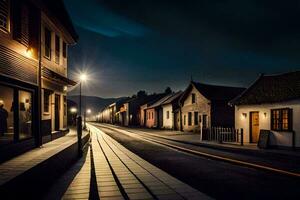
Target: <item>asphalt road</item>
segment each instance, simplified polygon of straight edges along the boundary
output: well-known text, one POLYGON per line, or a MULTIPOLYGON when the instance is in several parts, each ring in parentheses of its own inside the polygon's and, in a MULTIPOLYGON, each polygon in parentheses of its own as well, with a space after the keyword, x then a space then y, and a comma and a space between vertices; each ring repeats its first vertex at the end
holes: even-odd
POLYGON ((173 149, 168 147, 143 140, 136 137, 131 137, 121 132, 100 126, 97 126, 103 131, 115 139, 127 148, 149 162, 200 191, 205 193, 217 199, 299 199, 300 193, 300 178, 280 174, 276 173, 230 163, 201 156, 194 155, 173 149))

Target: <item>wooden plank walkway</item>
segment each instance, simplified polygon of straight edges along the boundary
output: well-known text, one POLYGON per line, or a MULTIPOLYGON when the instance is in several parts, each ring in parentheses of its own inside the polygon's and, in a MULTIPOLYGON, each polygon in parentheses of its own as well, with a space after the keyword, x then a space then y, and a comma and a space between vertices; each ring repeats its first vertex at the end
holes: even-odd
POLYGON ((92 145, 98 189, 100 199, 170 199, 175 200, 180 199, 211 199, 211 198, 173 177, 131 152, 109 136, 97 128, 89 124, 88 126, 92 133, 92 145))
POLYGON ((84 164, 81 169, 72 182, 65 193, 62 199, 68 200, 71 199, 89 199, 90 188, 91 170, 91 163, 90 148, 88 148, 87 155, 84 164))

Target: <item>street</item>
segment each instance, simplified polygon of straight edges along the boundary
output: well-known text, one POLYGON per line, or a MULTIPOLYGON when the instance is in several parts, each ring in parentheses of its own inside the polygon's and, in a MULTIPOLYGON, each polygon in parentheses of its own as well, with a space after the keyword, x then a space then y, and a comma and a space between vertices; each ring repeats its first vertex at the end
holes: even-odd
MULTIPOLYGON (((133 129, 127 132, 128 128, 112 127, 108 125, 100 124, 94 124, 98 128, 116 140, 130 150, 149 162, 173 176, 179 179, 202 192, 214 198, 221 199, 268 199, 272 198, 279 199, 285 198, 292 199, 296 199, 300 193, 298 189, 300 182, 299 177, 284 174, 273 171, 241 165, 189 153, 178 150, 154 141, 149 141, 139 138, 133 129)), ((222 152, 224 157, 235 157, 241 159, 247 159, 252 161, 248 163, 261 162, 259 158, 256 159, 253 155, 234 155, 234 153, 222 152)), ((186 144, 180 144, 186 148, 197 149, 197 151, 204 151, 216 155, 222 155, 219 151, 202 148, 196 148, 186 144)), ((282 164, 280 165, 283 161, 277 161, 271 159, 265 162, 272 166, 273 162, 276 170, 278 166, 288 169, 293 168, 292 164, 286 166, 282 164)), ((164 143, 174 144, 174 142, 164 140, 164 143)), ((299 160, 293 161, 295 167, 299 160)))

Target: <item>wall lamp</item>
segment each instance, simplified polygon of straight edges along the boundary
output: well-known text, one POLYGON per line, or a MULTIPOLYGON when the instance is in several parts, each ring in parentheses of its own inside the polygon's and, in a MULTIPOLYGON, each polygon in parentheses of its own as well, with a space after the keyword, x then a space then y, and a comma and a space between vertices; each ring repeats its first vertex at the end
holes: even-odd
POLYGON ((246 118, 247 117, 247 113, 242 113, 243 118, 246 118))

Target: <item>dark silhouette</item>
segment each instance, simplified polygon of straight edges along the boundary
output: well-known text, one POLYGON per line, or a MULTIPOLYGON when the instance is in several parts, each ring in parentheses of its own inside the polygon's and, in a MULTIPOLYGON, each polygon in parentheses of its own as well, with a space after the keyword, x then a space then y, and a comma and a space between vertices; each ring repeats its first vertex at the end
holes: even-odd
POLYGON ((165 94, 171 94, 173 92, 171 88, 169 87, 168 86, 165 90, 165 94))
POLYGON ((2 107, 4 107, 3 103, 1 106, 0 104, 0 135, 4 135, 5 132, 7 132, 7 124, 8 112, 2 107))

